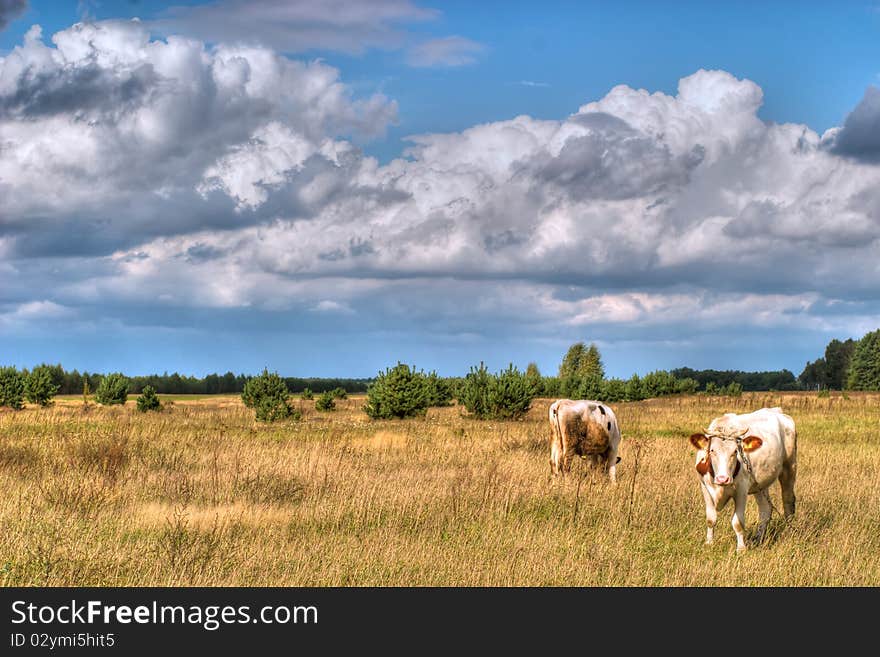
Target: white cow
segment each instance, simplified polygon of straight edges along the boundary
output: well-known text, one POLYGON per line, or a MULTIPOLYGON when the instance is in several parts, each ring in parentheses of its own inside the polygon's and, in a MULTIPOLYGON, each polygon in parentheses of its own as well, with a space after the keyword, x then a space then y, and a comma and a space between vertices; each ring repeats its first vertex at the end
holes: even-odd
POLYGON ((552 474, 569 472, 572 457, 576 455, 590 458, 592 465, 601 466, 607 471, 611 481, 616 483, 616 465, 619 461, 618 452, 621 439, 620 429, 613 410, 602 402, 587 400, 577 400, 561 399, 552 403, 549 410, 549 419, 551 426, 551 452, 550 461, 552 474))
POLYGON ((794 489, 797 467, 797 435, 794 421, 779 408, 762 408, 749 414, 728 413, 714 419, 703 433, 692 434, 690 443, 697 449, 696 468, 705 502, 707 527, 706 544, 712 544, 717 513, 733 498, 736 506, 731 524, 736 534, 738 552, 746 549, 744 536, 746 500, 749 494, 755 495, 759 510, 759 525, 756 535, 758 543, 762 540, 772 513, 772 507, 768 489, 777 479, 781 487, 785 518, 790 518, 795 513, 795 496, 794 489))

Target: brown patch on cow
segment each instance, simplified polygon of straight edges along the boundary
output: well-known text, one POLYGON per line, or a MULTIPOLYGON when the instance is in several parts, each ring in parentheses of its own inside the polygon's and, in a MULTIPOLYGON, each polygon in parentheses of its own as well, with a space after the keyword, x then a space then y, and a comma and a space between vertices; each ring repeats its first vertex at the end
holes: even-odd
POLYGON ((699 474, 703 476, 708 472, 711 466, 708 456, 703 460, 699 461, 696 465, 696 469, 699 474))
POLYGON ((565 418, 564 427, 565 432, 573 446, 574 453, 579 456, 596 455, 605 455, 610 448, 610 437, 605 427, 589 418, 585 418, 578 414, 571 414, 565 418))

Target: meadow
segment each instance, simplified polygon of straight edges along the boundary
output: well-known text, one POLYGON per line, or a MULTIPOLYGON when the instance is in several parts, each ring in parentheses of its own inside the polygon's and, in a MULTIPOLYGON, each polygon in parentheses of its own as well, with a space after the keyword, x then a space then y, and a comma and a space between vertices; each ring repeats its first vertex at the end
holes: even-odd
MULTIPOLYGON (((237 397, 174 397, 160 413, 136 413, 133 400, 124 407, 83 406, 81 398, 59 399, 53 407, 0 412, 0 583, 7 586, 255 585, 260 586, 516 585, 647 586, 714 585, 802 586, 880 585, 880 394, 819 397, 814 393, 749 393, 737 398, 690 396, 613 404, 624 434, 616 487, 578 462, 565 480, 549 480, 547 400, 536 400, 525 421, 493 422, 464 418, 460 407, 431 408, 424 419, 371 422, 362 411, 363 396, 340 400, 335 412, 317 413, 311 401, 295 401, 304 419, 260 426, 237 397), (767 541, 738 556, 730 523, 732 504, 720 513, 714 546, 704 546, 704 510, 687 437, 721 413, 778 405, 795 418, 799 433, 798 511, 789 524, 774 514, 767 541)), ((751 497, 747 509, 748 530, 755 529, 758 508, 751 497)), ((772 487, 773 503, 781 509, 778 486, 772 487)))

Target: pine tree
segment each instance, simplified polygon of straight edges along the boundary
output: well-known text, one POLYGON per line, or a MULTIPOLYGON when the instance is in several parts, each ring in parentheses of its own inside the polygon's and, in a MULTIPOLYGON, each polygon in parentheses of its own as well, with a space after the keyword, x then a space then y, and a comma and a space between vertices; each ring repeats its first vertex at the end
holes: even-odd
POLYGON ((880 329, 865 335, 855 346, 851 359, 846 388, 854 390, 880 390, 880 329))
POLYGON ((425 415, 430 402, 430 393, 426 376, 412 367, 399 362, 396 366, 378 374, 377 378, 367 391, 367 402, 363 410, 373 419, 382 419, 401 418, 425 415))
POLYGON ((162 409, 162 405, 156 393, 156 389, 149 385, 148 385, 143 388, 141 395, 137 399, 137 410, 141 412, 158 411, 162 409))
POLYGON ((299 420, 299 414, 292 409, 289 403, 289 391, 285 383, 277 373, 269 373, 266 367, 261 375, 250 379, 245 383, 241 398, 246 407, 255 409, 256 419, 262 422, 271 422, 293 416, 299 420))
POLYGON ((54 382, 54 378, 53 366, 41 365, 34 368, 25 378, 25 386, 24 390, 26 399, 30 402, 45 407, 51 405, 53 398, 61 387, 54 382))
POLYGON ((23 401, 25 386, 25 376, 14 367, 2 367, 0 370, 0 407, 8 407, 18 410, 23 409, 23 401))
POLYGON ((102 378, 96 390, 95 397, 98 403, 104 405, 110 405, 125 404, 127 400, 129 383, 128 379, 122 373, 112 373, 102 378))

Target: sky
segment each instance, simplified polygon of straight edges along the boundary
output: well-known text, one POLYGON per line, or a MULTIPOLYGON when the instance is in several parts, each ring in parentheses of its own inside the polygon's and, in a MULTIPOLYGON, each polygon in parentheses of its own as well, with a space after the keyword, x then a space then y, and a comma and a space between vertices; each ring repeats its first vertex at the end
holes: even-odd
POLYGON ((544 374, 554 374, 565 351, 575 341, 596 342, 612 377, 678 367, 800 371, 833 338, 859 337, 880 323, 880 4, 871 2, 481 3, 384 0, 157 2, 0 0, 0 363, 25 367, 47 361, 92 371, 205 373, 273 369, 287 376, 370 376, 399 360, 446 375, 460 375, 482 360, 493 369, 536 362, 544 374))

